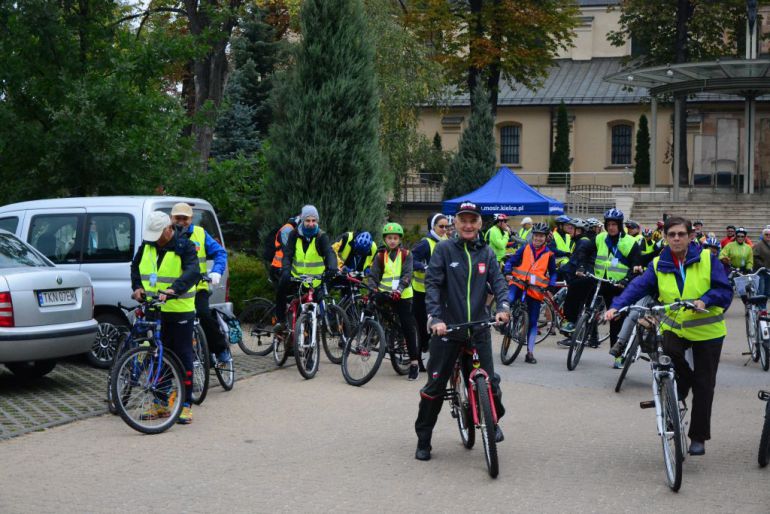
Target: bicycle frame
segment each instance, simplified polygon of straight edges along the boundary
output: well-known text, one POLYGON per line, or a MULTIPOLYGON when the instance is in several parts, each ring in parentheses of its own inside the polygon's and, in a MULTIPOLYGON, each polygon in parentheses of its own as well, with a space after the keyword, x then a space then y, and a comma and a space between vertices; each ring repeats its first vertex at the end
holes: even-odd
MULTIPOLYGON (((473 416, 474 425, 478 427, 481 423, 477 400, 477 394, 475 382, 475 378, 479 375, 483 376, 489 396, 489 398, 493 398, 491 383, 488 373, 482 368, 480 362, 475 344, 471 343, 471 352, 472 370, 468 377, 468 390, 472 392, 469 396, 470 405, 473 416)), ((491 401, 491 409, 494 422, 497 423, 498 417, 494 401, 491 401)), ((462 353, 467 350, 462 350, 456 365, 461 367, 462 353)))

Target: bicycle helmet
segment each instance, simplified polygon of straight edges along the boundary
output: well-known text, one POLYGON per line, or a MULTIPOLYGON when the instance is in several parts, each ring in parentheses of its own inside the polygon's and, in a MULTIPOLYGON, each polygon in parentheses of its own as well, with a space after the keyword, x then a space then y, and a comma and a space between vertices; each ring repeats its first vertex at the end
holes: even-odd
POLYGON ((585 230, 589 227, 586 221, 580 218, 571 218, 569 222, 566 223, 573 226, 573 227, 585 230))
POLYGON ((505 214, 503 213, 499 213, 494 215, 494 220, 495 222, 506 221, 508 218, 509 217, 505 214))
POLYGON ((704 224, 703 220, 700 219, 696 219, 693 223, 693 227, 695 225, 699 225, 703 226, 704 224))
POLYGON ((589 228, 599 226, 601 226, 601 222, 596 218, 591 217, 586 219, 585 222, 589 228))
POLYGON ((721 248, 721 244, 719 240, 715 237, 709 237, 704 241, 703 246, 705 248, 714 248, 719 249, 721 248))
POLYGON ((369 232, 364 231, 355 236, 353 243, 353 251, 358 254, 367 255, 371 250, 373 239, 369 232))
POLYGON ((630 219, 625 222, 625 227, 633 229, 640 228, 639 224, 635 221, 630 219))
POLYGON ((621 210, 614 208, 609 208, 604 214, 604 222, 611 221, 615 221, 622 224, 624 219, 624 214, 621 210))
POLYGON ((531 231, 534 234, 548 234, 549 232, 549 228, 547 224, 543 222, 540 222, 536 223, 532 226, 531 231))
POLYGON ((644 229, 643 229, 642 233, 643 237, 648 238, 652 237, 653 233, 653 230, 648 228, 644 229))
POLYGON ((559 215, 555 220, 556 223, 562 224, 567 223, 570 221, 570 217, 566 215, 559 215))
POLYGON ((394 234, 400 235, 402 238, 404 234, 403 227, 399 224, 394 222, 388 222, 383 228, 382 233, 383 237, 387 235, 394 234))
POLYGON ((737 237, 738 234, 742 234, 745 236, 747 235, 747 231, 746 229, 742 227, 739 227, 735 229, 735 233, 737 237))

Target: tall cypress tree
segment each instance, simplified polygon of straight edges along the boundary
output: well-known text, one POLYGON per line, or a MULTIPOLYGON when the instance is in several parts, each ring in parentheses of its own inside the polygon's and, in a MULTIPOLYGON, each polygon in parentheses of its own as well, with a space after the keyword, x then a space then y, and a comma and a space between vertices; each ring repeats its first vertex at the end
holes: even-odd
POLYGON ((549 171, 548 183, 553 185, 568 184, 568 176, 562 173, 569 173, 571 164, 570 158, 569 135, 570 129, 568 116, 565 104, 561 102, 557 111, 557 122, 554 153, 552 153, 549 171))
POLYGON ((463 132, 459 145, 458 152, 450 164, 447 174, 447 179, 444 191, 444 199, 451 199, 471 192, 487 182, 494 174, 496 162, 494 131, 494 120, 489 102, 488 95, 483 86, 479 83, 472 92, 472 108, 467 128, 463 132))
POLYGON ((649 185, 650 181, 650 172, 651 168, 650 155, 650 135, 646 116, 642 114, 639 120, 639 125, 636 136, 635 162, 634 179, 635 185, 649 185))
POLYGON ((304 203, 314 204, 319 210, 321 227, 329 233, 338 233, 346 230, 378 227, 384 220, 386 201, 378 138, 378 98, 376 89, 373 46, 364 19, 361 1, 352 0, 304 0, 300 16, 302 40, 297 50, 294 67, 285 75, 276 91, 275 120, 270 130, 271 145, 266 155, 270 169, 263 192, 263 215, 274 226, 297 212, 304 203))

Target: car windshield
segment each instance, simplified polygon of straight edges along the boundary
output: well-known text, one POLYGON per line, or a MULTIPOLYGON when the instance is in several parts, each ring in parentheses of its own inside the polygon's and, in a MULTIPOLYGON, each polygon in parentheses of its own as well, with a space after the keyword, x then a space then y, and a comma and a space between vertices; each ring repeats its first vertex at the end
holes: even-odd
POLYGON ((28 246, 17 238, 8 234, 0 234, 0 268, 37 267, 48 267, 52 265, 47 262, 28 246))

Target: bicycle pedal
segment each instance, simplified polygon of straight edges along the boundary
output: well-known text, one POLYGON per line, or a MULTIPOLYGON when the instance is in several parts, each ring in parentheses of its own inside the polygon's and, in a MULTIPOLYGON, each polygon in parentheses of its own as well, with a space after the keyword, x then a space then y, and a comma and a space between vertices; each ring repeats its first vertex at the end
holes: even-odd
POLYGON ((642 355, 640 355, 639 358, 645 361, 650 362, 650 358, 646 356, 642 355))
POLYGON ((641 402, 640 403, 640 407, 641 409, 645 409, 654 408, 655 406, 655 402, 653 401, 643 401, 641 402))
POLYGON ((741 355, 743 356, 747 356, 752 355, 751 352, 742 352, 741 355))

